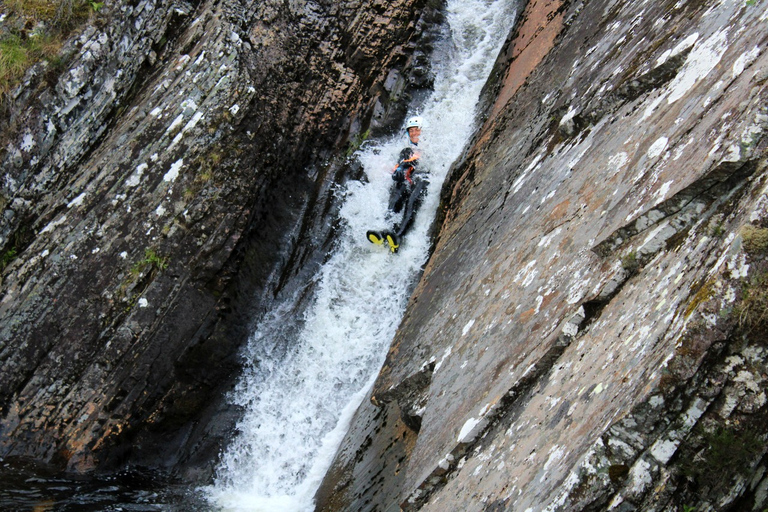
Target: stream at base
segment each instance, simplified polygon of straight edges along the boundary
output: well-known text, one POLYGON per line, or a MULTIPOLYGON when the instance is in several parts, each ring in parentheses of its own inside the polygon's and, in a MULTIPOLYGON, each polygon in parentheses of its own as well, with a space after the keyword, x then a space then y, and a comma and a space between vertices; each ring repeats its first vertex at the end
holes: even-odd
POLYGON ((144 471, 123 472, 100 476, 63 475, 57 470, 32 462, 15 459, 0 459, 0 511, 5 512, 211 512, 212 508, 200 491, 189 486, 170 482, 164 474, 158 472, 144 471))

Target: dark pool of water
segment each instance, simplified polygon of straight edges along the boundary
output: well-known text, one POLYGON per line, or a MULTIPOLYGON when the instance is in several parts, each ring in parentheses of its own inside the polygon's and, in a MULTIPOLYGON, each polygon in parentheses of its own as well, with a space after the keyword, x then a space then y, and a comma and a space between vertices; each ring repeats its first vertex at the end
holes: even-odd
POLYGON ((85 477, 78 475, 63 475, 43 466, 16 460, 0 459, 0 512, 115 512, 119 511, 130 512, 210 512, 214 510, 195 488, 172 482, 161 473, 146 471, 133 471, 95 477, 85 477))

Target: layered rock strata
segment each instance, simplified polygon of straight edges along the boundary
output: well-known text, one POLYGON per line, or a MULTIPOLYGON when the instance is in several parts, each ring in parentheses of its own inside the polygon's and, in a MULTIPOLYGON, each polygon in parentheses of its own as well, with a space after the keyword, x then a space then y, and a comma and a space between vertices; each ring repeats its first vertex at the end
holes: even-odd
POLYGON ((346 177, 342 163, 329 158, 362 141, 370 130, 385 131, 402 116, 408 96, 431 83, 426 61, 429 29, 441 15, 420 1, 370 2, 159 2, 145 0, 106 3, 93 22, 65 46, 63 70, 57 77, 46 63, 37 65, 10 97, 3 133, 0 245, 4 254, 0 298, 0 457, 27 457, 74 471, 113 468, 130 464, 172 467, 192 478, 207 478, 222 440, 230 436, 236 414, 221 399, 239 374, 238 347, 247 340, 248 327, 276 296, 321 261, 333 234, 333 184, 346 177))
POLYGON ((531 1, 500 57, 483 101, 483 125, 443 189, 445 209, 433 254, 416 289, 368 403, 363 405, 318 496, 320 510, 717 510, 763 510, 766 505, 767 366, 768 198, 766 163, 768 116, 767 2, 621 2, 608 0, 587 2, 531 1))

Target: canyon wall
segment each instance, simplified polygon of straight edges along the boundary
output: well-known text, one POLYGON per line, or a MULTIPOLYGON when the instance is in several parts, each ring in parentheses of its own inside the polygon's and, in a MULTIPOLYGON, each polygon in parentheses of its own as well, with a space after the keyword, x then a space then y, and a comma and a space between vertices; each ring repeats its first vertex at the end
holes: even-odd
MULTIPOLYGON (((764 0, 585 1, 530 0, 500 56, 481 100, 477 133, 443 188, 434 248, 370 397, 361 407, 317 497, 320 510, 763 510, 766 505, 766 306, 768 302, 768 195, 766 171, 768 1, 764 0)), ((189 480, 207 481, 222 442, 229 438, 238 412, 222 398, 239 375, 238 351, 254 322, 275 298, 306 284, 333 242, 334 186, 357 175, 343 156, 371 133, 383 133, 400 122, 408 98, 431 84, 426 60, 439 12, 427 1, 156 2, 144 0, 109 3, 65 47, 61 64, 37 64, 3 104, 0 242, 3 256, 0 296, 0 456, 29 458, 80 473, 136 465, 168 468, 189 480)))
POLYGON ((531 0, 505 46, 481 102, 480 129, 445 183, 435 247, 370 396, 360 408, 317 497, 318 510, 550 511, 597 510, 765 510, 768 491, 766 472, 768 285, 768 184, 766 177, 768 110, 768 1, 701 1, 531 0))
POLYGON ((421 1, 164 2, 127 0, 106 3, 63 48, 61 63, 39 62, 4 100, 0 236, 3 258, 0 298, 0 457, 22 457, 78 472, 138 465, 172 468, 188 479, 208 480, 221 443, 232 436, 237 413, 223 398, 239 375, 238 349, 247 339, 252 322, 300 275, 310 275, 324 257, 333 234, 333 185, 353 172, 345 164, 344 152, 355 148, 370 133, 383 133, 401 122, 409 98, 431 84, 428 57, 432 27, 439 25, 440 12, 421 1))

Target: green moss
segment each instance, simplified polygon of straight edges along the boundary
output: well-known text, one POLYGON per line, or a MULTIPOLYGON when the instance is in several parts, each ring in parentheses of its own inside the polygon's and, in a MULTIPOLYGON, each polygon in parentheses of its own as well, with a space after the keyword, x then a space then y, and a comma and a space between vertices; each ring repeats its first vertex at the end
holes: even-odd
POLYGON ((197 166, 198 170, 190 185, 184 190, 183 197, 186 201, 192 200, 205 186, 214 181, 217 167, 221 164, 224 155, 222 147, 216 147, 211 149, 208 153, 197 158, 192 166, 197 166))
MULTIPOLYGON (((715 282, 714 280, 710 280, 701 285, 696 292, 686 308, 684 315, 686 319, 704 302, 708 300, 714 296, 714 290, 715 282)), ((691 290, 695 289, 695 287, 691 290)))
POLYGON ((115 301, 119 303, 125 303, 122 312, 126 314, 134 307, 138 298, 142 295, 159 271, 165 270, 168 266, 169 262, 167 257, 161 256, 155 248, 147 248, 145 251, 144 259, 138 261, 132 266, 128 275, 119 286, 115 294, 115 301))
POLYGON ((709 230, 709 236, 713 238, 722 238, 725 233, 725 229, 723 223, 719 222, 711 226, 709 230))
POLYGON ((5 252, 0 260, 0 271, 4 270, 11 261, 15 258, 17 254, 17 250, 15 247, 11 247, 10 249, 5 252))
POLYGON ((754 256, 764 255, 768 254, 768 229, 755 226, 751 224, 747 224, 741 228, 740 232, 744 249, 749 255, 754 256))
POLYGON ((364 142, 369 138, 370 134, 370 130, 366 130, 365 132, 357 134, 354 139, 349 142, 349 146, 346 152, 346 157, 348 158, 359 149, 364 142))
POLYGON ((4 249, 5 250, 0 257, 0 271, 2 271, 27 248, 32 239, 31 232, 26 226, 22 225, 11 235, 4 249))

